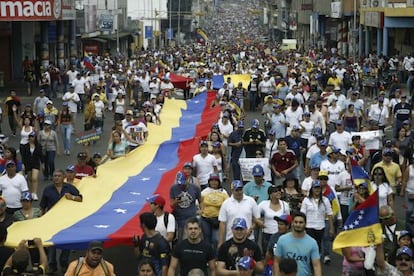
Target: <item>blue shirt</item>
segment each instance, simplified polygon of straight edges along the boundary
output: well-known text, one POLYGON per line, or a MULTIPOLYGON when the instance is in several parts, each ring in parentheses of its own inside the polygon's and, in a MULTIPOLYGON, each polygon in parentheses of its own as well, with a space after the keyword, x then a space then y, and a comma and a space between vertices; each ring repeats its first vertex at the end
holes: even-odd
POLYGON ((287 233, 279 238, 276 249, 275 249, 274 253, 276 257, 285 258, 291 258, 296 260, 298 268, 297 276, 307 276, 312 275, 312 260, 319 260, 320 258, 318 246, 316 241, 311 237, 307 234, 302 238, 295 238, 291 233, 287 233))
MULTIPOLYGON (((238 130, 234 130, 230 135, 228 139, 228 143, 237 143, 243 140, 243 131, 238 130)), ((242 152, 243 148, 242 146, 240 147, 232 146, 231 149, 231 157, 232 161, 238 161, 242 152)))
POLYGON ((309 164, 311 168, 314 165, 318 167, 320 167, 321 162, 325 160, 328 160, 328 154, 323 155, 322 156, 320 152, 316 152, 311 158, 309 164))
POLYGON ((286 119, 284 114, 283 113, 279 113, 279 114, 274 113, 271 117, 271 130, 273 130, 275 134, 275 138, 277 139, 280 138, 284 138, 286 135, 286 124, 285 126, 286 119))
POLYGON ((47 211, 51 209, 62 197, 64 197, 65 193, 69 193, 74 196, 82 196, 77 188, 71 184, 67 183, 64 183, 62 187, 60 194, 53 183, 45 187, 43 191, 42 197, 39 205, 42 210, 46 210, 47 211))
POLYGON ((244 194, 254 198, 255 200, 255 196, 258 196, 258 199, 256 200, 257 204, 265 200, 268 200, 269 197, 268 192, 268 188, 272 185, 268 182, 263 180, 263 182, 261 185, 257 185, 255 181, 254 180, 249 182, 243 187, 243 192, 244 194))

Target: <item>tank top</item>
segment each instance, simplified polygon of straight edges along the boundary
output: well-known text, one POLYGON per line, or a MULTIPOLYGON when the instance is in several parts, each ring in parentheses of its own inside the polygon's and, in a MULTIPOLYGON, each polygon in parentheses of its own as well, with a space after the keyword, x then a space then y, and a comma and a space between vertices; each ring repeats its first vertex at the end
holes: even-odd
POLYGON ((32 126, 30 126, 29 131, 25 131, 25 127, 23 127, 21 131, 21 135, 20 144, 23 145, 27 144, 29 141, 29 134, 34 130, 32 126))
POLYGON ((65 112, 66 113, 62 113, 61 116, 60 123, 63 124, 67 124, 71 122, 71 116, 70 114, 65 112))
POLYGON ((351 129, 355 129, 356 132, 357 130, 357 122, 358 118, 355 116, 349 117, 345 116, 344 119, 346 128, 351 129))

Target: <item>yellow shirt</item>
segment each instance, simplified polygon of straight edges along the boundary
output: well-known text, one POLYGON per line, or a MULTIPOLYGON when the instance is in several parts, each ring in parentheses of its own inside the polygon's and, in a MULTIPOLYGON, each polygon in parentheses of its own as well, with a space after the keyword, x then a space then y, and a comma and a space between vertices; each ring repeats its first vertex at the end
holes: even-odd
POLYGON ((401 170, 399 165, 394 162, 392 162, 388 165, 387 165, 382 161, 378 163, 374 165, 374 166, 371 173, 375 170, 375 168, 379 167, 383 168, 383 169, 391 187, 394 189, 394 188, 397 184, 397 178, 401 178, 402 176, 401 170))
MULTIPOLYGON (((81 276, 105 276, 105 273, 101 264, 99 264, 96 268, 92 268, 87 265, 86 261, 85 260, 81 267, 78 275, 81 276)), ((75 271, 79 260, 75 260, 70 263, 68 268, 65 274, 65 276, 71 276, 75 275, 75 271)), ((105 262, 108 268, 109 274, 111 276, 115 276, 114 269, 112 264, 106 261, 105 262)))
POLYGON ((201 194, 203 205, 203 207, 202 216, 205 217, 209 218, 218 217, 221 205, 228 198, 228 194, 227 193, 224 189, 220 189, 216 190, 209 188, 204 189, 201 194))

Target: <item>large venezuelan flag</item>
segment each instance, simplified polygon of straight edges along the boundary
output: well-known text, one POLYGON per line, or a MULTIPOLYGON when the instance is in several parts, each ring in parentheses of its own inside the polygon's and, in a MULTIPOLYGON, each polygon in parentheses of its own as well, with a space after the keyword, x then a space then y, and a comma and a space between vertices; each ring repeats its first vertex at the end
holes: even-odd
POLYGON ((198 152, 200 137, 207 135, 212 124, 218 119, 219 108, 210 109, 210 103, 215 97, 215 93, 203 93, 189 101, 171 100, 166 100, 161 116, 162 126, 149 125, 149 135, 147 143, 131 153, 127 157, 108 162, 99 167, 96 178, 89 177, 81 180, 79 188, 84 198, 82 203, 71 201, 63 198, 47 213, 41 218, 15 223, 9 227, 9 234, 6 242, 7 246, 16 247, 21 240, 39 237, 48 245, 54 245, 61 248, 84 249, 91 240, 99 240, 106 241, 105 246, 130 243, 133 235, 142 233, 138 222, 139 213, 150 210, 144 199, 157 192, 168 199, 170 186, 174 183, 175 176, 184 163, 192 160, 192 156, 198 152))
POLYGON ((333 249, 336 253, 341 254, 341 249, 347 247, 362 247, 374 245, 382 243, 382 229, 379 220, 378 195, 378 190, 373 193, 351 213, 344 224, 344 231, 338 234, 333 243, 333 249))

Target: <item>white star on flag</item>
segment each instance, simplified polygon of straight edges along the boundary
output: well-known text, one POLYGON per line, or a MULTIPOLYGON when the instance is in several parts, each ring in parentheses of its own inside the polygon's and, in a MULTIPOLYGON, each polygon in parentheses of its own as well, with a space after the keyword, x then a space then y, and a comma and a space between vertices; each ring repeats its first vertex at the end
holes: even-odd
POLYGON ((130 194, 135 195, 141 195, 141 193, 137 192, 130 192, 130 194))
POLYGON ((364 210, 360 210, 360 214, 363 215, 364 214, 364 210))
POLYGON ((348 230, 348 226, 344 226, 344 230, 348 230))
POLYGON ((94 227, 99 228, 103 228, 104 229, 109 228, 109 225, 94 225, 94 227))
POLYGON ((197 100, 193 102, 196 104, 201 103, 199 102, 201 101, 197 100))
POLYGON ((126 209, 122 209, 118 208, 113 210, 117 213, 127 214, 126 213, 127 210, 126 209))
POLYGON ((143 181, 148 181, 152 178, 148 177, 144 177, 140 179, 143 181))
POLYGON ((363 218, 363 216, 361 215, 357 217, 359 218, 357 219, 362 220, 363 218))
POLYGON ((350 230, 351 229, 355 228, 354 227, 353 224, 349 225, 350 230))
POLYGON ((357 220, 354 221, 355 226, 359 225, 359 221, 357 220))
POLYGON ((136 202, 137 201, 127 201, 125 202, 121 203, 123 204, 132 204, 136 202))
POLYGON ((165 168, 158 168, 159 171, 164 171, 168 169, 165 168))

